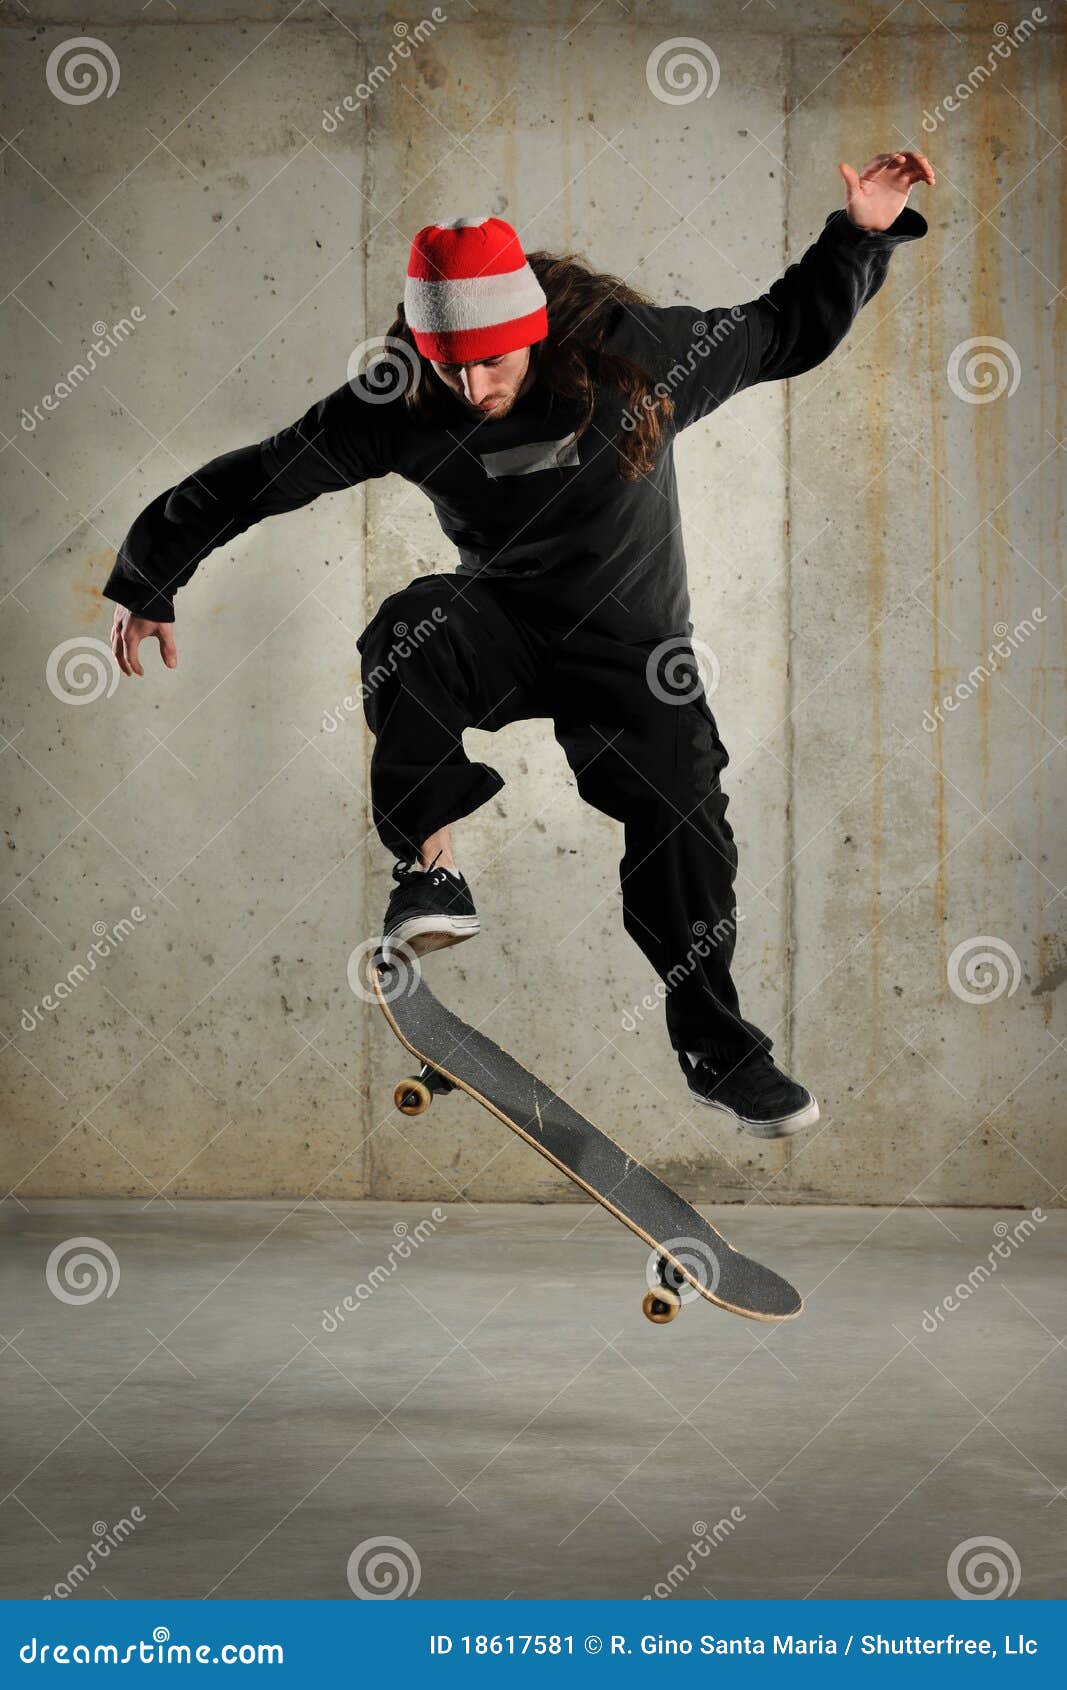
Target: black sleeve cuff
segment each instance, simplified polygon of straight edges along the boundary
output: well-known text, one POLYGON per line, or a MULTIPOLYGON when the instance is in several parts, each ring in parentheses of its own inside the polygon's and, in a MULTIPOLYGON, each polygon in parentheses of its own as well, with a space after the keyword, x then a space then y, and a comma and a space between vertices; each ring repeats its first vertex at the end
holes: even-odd
POLYGON ((154 621, 171 623, 175 620, 173 600, 169 595, 162 594, 149 583, 120 572, 116 564, 102 590, 102 595, 127 609, 134 615, 154 621))
POLYGON ((851 245, 874 247, 891 246, 903 241, 924 237, 928 230, 928 224, 922 214, 913 207, 905 206, 894 221, 886 230, 878 231, 866 230, 852 223, 844 209, 833 212, 827 217, 824 229, 829 230, 832 225, 834 234, 851 245))

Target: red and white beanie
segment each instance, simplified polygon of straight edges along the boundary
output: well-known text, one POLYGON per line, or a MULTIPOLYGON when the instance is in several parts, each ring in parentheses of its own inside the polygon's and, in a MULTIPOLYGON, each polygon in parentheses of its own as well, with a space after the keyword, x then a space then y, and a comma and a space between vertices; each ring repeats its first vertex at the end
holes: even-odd
POLYGON ((525 256, 518 235, 509 223, 494 217, 462 218, 423 227, 412 241, 405 286, 403 311, 421 356, 439 363, 464 363, 492 357, 530 345, 548 336, 547 298, 525 256))

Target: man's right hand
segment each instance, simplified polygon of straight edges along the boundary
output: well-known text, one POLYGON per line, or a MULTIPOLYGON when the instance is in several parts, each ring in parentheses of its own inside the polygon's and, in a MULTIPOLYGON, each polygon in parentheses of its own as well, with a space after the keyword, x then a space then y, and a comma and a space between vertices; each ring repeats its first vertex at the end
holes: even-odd
POLYGON ((111 647, 123 675, 143 677, 144 671, 138 659, 138 648, 143 640, 158 639, 164 665, 171 670, 177 666, 178 656, 174 636, 174 624, 155 621, 137 616, 121 606, 116 606, 111 633, 111 647))

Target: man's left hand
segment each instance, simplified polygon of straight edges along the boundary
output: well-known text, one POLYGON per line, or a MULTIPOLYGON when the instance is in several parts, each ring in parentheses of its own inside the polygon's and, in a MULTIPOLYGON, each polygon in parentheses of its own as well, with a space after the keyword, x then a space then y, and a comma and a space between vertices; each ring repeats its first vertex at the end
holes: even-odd
POLYGON ((892 224, 906 204, 910 188, 920 181, 932 186, 935 182, 934 172, 925 156, 914 151, 875 155, 859 175, 849 164, 839 163, 838 168, 846 187, 846 215, 855 226, 872 231, 883 231, 892 224))

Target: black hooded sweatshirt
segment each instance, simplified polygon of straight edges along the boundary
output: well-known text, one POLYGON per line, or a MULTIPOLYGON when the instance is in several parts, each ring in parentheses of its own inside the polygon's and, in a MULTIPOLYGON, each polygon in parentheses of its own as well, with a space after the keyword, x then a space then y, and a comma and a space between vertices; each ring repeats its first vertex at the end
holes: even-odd
POLYGON ((203 559, 267 516, 300 508, 323 494, 395 472, 427 492, 445 534, 459 550, 458 573, 514 581, 520 596, 540 600, 549 615, 633 642, 692 630, 672 437, 748 387, 801 374, 822 362, 842 340, 860 310, 882 286, 895 246, 926 235, 927 224, 919 212, 906 207, 887 231, 871 233, 852 224, 842 210, 830 214, 817 240, 762 296, 731 309, 619 304, 604 339, 604 349, 635 360, 673 401, 673 417, 651 472, 628 482, 618 473, 617 442, 631 423, 619 390, 597 382, 592 420, 575 443, 585 404, 553 396, 536 382, 502 420, 473 419, 459 401, 446 420, 427 425, 397 401, 386 403, 359 377, 318 402, 298 422, 260 443, 221 455, 156 499, 137 517, 124 541, 103 593, 141 617, 173 622, 173 593, 188 582, 203 559))

